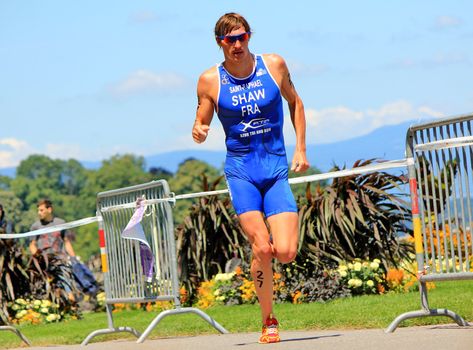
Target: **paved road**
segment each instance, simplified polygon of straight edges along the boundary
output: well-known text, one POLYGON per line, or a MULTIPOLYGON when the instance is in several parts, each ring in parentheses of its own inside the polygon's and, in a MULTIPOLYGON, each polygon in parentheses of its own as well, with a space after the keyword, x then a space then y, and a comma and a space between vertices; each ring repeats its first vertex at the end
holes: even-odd
POLYGON ((281 343, 266 345, 257 344, 258 333, 241 333, 221 335, 203 335, 199 336, 153 339, 149 339, 140 345, 132 341, 113 341, 98 343, 92 343, 85 347, 77 345, 42 347, 30 347, 31 350, 146 350, 222 350, 230 349, 241 350, 259 349, 312 350, 376 350, 380 349, 387 350, 473 350, 473 326, 460 327, 455 324, 400 328, 393 333, 387 334, 381 329, 357 330, 336 330, 290 331, 281 333, 282 339, 281 343))

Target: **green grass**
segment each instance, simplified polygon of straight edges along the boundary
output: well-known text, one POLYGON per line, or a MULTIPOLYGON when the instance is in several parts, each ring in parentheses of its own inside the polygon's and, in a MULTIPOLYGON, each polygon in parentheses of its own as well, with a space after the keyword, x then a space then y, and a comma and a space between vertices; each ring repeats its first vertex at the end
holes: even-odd
MULTIPOLYGON (((275 304, 275 312, 284 330, 347 329, 374 328, 386 328, 400 313, 417 310, 420 308, 419 292, 405 294, 391 294, 338 299, 324 304, 318 303, 294 305, 290 304, 275 304)), ((19 328, 35 346, 81 343, 90 332, 108 327, 106 313, 90 313, 84 315, 84 319, 45 325, 24 325, 19 328)), ((430 308, 447 308, 457 313, 469 322, 473 322, 473 281, 436 282, 436 288, 428 292, 430 308)), ((241 305, 239 306, 219 306, 204 310, 212 317, 231 332, 255 332, 260 330, 260 312, 257 305, 241 305)), ((150 338, 218 333, 195 314, 184 314, 167 316, 151 333, 150 338)), ((131 326, 142 332, 157 314, 140 311, 128 311, 114 314, 115 326, 131 326)), ((454 322, 449 318, 443 317, 424 317, 404 321, 400 326, 426 325, 454 322)), ((0 331, 0 349, 20 346, 21 342, 12 332, 0 331)), ((126 332, 93 338, 95 342, 115 339, 135 339, 126 332)))

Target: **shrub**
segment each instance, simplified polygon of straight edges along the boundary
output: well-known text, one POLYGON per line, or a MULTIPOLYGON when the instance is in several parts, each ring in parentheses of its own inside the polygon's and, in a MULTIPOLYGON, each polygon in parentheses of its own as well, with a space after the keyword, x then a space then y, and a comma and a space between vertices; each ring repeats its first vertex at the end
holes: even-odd
POLYGON ((337 298, 349 296, 351 291, 344 285, 342 278, 328 265, 324 268, 311 262, 307 259, 302 261, 299 256, 293 263, 282 265, 279 269, 279 273, 275 274, 275 298, 276 302, 290 302, 294 303, 311 302, 323 302, 337 298))
MULTIPOLYGON (((209 280, 216 274, 225 271, 225 266, 227 262, 236 257, 244 261, 249 260, 248 250, 249 244, 235 216, 231 214, 232 210, 230 199, 226 197, 222 199, 218 196, 201 197, 198 203, 192 206, 189 214, 185 219, 183 225, 179 225, 176 230, 179 273, 181 282, 188 292, 188 303, 195 303, 197 289, 202 282, 209 280)), ((214 190, 223 177, 220 177, 209 186, 207 179, 203 174, 203 191, 214 190)))
MULTIPOLYGON (((310 185, 307 186, 306 201, 299 200, 299 208, 301 237, 299 245, 299 253, 313 261, 324 265, 327 260, 336 263, 357 258, 368 259, 379 258, 386 269, 391 265, 396 266, 398 260, 409 259, 409 253, 413 251, 412 243, 399 239, 399 233, 412 235, 412 231, 407 225, 411 218, 410 205, 402 198, 406 195, 400 191, 400 185, 404 183, 404 176, 396 176, 381 172, 374 172, 369 174, 351 175, 335 179, 330 186, 323 188, 317 187, 315 193, 311 193, 310 185)), ((375 160, 359 161, 354 163, 353 168, 370 165, 375 160)), ((337 166, 333 170, 340 170, 337 166)))
POLYGON ((61 320, 67 317, 80 317, 80 312, 77 303, 72 296, 74 292, 78 292, 72 283, 71 269, 66 261, 57 255, 37 253, 25 261, 24 257, 27 256, 17 240, 0 240, 0 315, 2 323, 18 322, 18 320, 36 322, 61 320), (38 300, 50 303, 48 312, 37 312, 38 300), (53 315, 61 315, 58 319, 53 315))
MULTIPOLYGON (((279 303, 284 302, 299 303, 306 302, 324 302, 333 299, 350 295, 350 291, 344 284, 339 274, 332 270, 323 270, 308 262, 298 263, 295 262, 284 266, 273 274, 274 284, 273 283, 274 298, 275 302, 279 303)), ((249 275, 244 273, 239 266, 233 273, 221 273, 217 274, 209 281, 202 282, 198 289, 197 300, 197 306, 201 308, 206 308, 215 304, 231 305, 250 304, 257 302, 256 290, 254 284, 249 275)))

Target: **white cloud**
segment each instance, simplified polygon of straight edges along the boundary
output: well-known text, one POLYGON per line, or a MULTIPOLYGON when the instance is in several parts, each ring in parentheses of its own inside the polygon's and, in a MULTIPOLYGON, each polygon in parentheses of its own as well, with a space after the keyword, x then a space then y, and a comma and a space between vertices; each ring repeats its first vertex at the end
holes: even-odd
POLYGON ((0 140, 0 168, 14 167, 17 166, 20 161, 25 158, 30 154, 35 153, 34 148, 30 146, 27 142, 13 138, 5 138, 0 140))
MULTIPOLYGON (((307 136, 307 144, 320 143, 328 143, 346 140, 356 137, 365 135, 382 126, 393 125, 412 120, 429 119, 444 117, 442 113, 427 106, 414 106, 408 101, 400 100, 383 105, 376 109, 372 108, 360 111, 354 110, 344 106, 331 107, 320 110, 306 108, 307 136)), ((295 139, 294 132, 289 130, 293 128, 290 122, 286 122, 285 128, 286 140, 287 143, 294 143, 295 139)))
POLYGON ((388 68, 400 69, 421 68, 427 69, 450 65, 461 64, 469 64, 470 60, 468 56, 464 53, 460 52, 446 52, 448 53, 439 52, 432 56, 422 59, 403 58, 394 63, 387 65, 388 68))
POLYGON ((38 148, 33 147, 27 142, 22 140, 11 138, 0 139, 0 168, 17 167, 24 159, 33 154, 42 154, 54 159, 60 159, 64 160, 71 159, 75 159, 81 161, 97 161, 105 159, 117 154, 129 153, 144 154, 141 150, 132 150, 124 146, 116 146, 109 148, 105 148, 97 149, 93 147, 87 149, 77 144, 56 144, 50 143, 38 148))
POLYGON ((154 22, 159 20, 159 18, 156 13, 155 13, 151 11, 143 11, 139 12, 136 12, 132 14, 131 14, 130 18, 131 22, 135 23, 139 23, 154 22))
POLYGON ((177 90, 187 85, 187 82, 185 78, 173 72, 166 72, 158 74, 147 70, 142 69, 133 72, 125 79, 109 87, 109 92, 115 96, 124 96, 152 92, 165 92, 171 90, 177 90))
POLYGON ((289 70, 292 74, 307 75, 307 74, 314 75, 320 74, 328 71, 329 69, 330 68, 326 65, 322 64, 307 64, 299 61, 289 60, 288 59, 287 63, 289 70))
POLYGON ((452 16, 448 16, 444 15, 445 16, 439 16, 435 19, 434 28, 436 29, 440 29, 440 30, 458 26, 462 24, 463 22, 460 18, 452 16))

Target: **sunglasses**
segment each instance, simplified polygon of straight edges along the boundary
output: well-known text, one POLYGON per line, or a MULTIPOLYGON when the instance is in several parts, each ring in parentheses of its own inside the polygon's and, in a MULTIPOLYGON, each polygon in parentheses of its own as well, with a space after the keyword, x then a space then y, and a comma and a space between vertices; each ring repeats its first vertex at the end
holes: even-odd
POLYGON ((224 41, 226 44, 234 43, 237 41, 244 42, 248 40, 250 36, 251 32, 247 32, 237 35, 230 35, 218 36, 217 38, 224 41))

